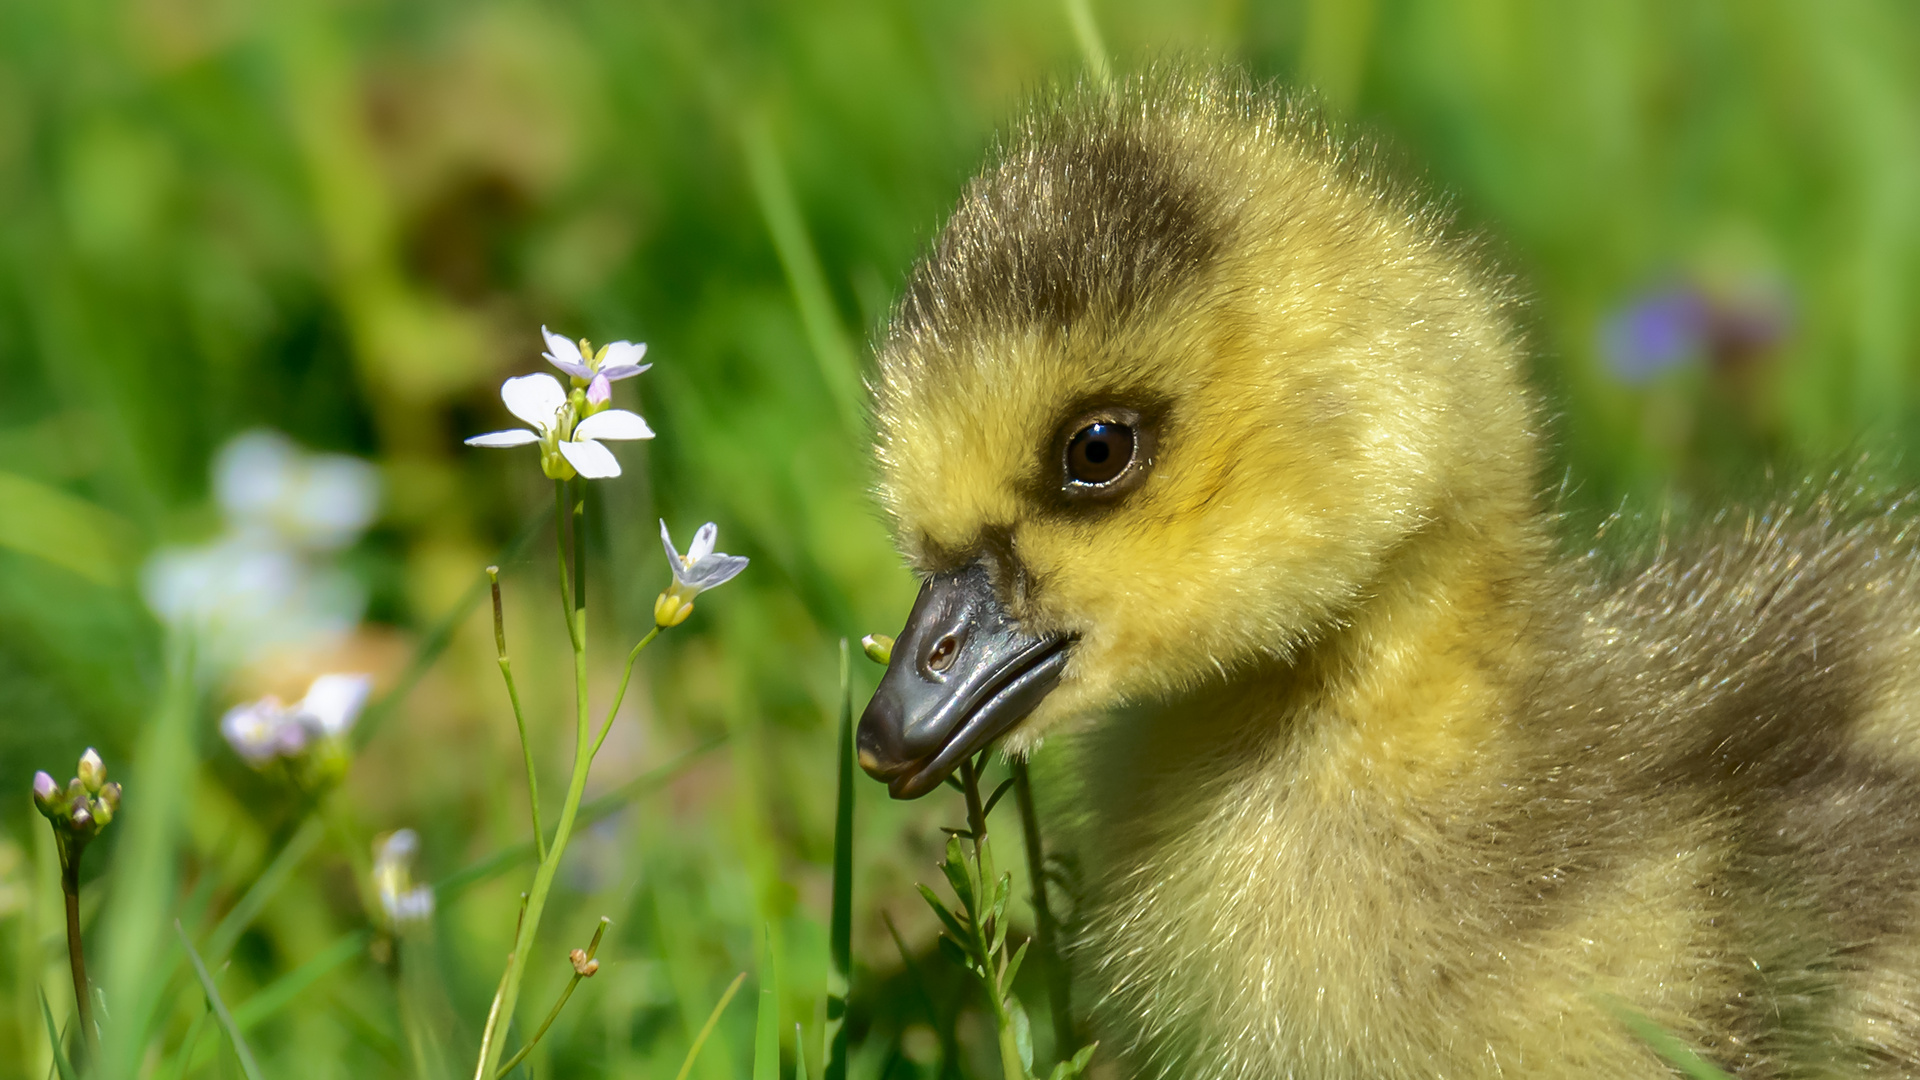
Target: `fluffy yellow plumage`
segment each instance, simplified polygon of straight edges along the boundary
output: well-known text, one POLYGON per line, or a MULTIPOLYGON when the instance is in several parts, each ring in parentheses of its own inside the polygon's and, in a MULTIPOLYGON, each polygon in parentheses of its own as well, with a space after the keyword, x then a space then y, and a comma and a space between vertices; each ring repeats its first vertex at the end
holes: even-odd
POLYGON ((1087 893, 1077 954, 1108 1042, 1131 1074, 1190 1077, 1661 1076, 1669 1070, 1610 1010, 1624 1002, 1746 1076, 1920 1073, 1920 782, 1915 782, 1916 558, 1897 514, 1838 515, 1813 495, 1718 533, 1619 580, 1557 557, 1537 488, 1537 427, 1502 289, 1420 201, 1375 179, 1367 157, 1335 144, 1309 114, 1232 76, 1158 75, 1044 102, 975 181, 913 279, 884 345, 876 394, 883 496, 905 556, 929 580, 860 733, 863 764, 910 796, 996 736, 1015 754, 1070 731, 1087 893))

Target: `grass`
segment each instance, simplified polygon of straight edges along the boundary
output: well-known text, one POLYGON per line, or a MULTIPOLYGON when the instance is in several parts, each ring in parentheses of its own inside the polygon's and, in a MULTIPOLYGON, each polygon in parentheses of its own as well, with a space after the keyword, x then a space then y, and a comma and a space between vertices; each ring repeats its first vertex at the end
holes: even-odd
MULTIPOLYGON (((615 390, 660 436, 618 448, 626 475, 597 483, 579 539, 590 566, 584 686, 604 709, 664 582, 657 518, 681 535, 709 518, 753 567, 643 654, 580 798, 567 862, 555 869, 504 1056, 516 1053, 575 975, 566 954, 608 916, 599 962, 517 1069, 532 1076, 793 1075, 857 1078, 999 1075, 1002 1056, 988 1003, 935 945, 942 924, 919 900, 965 807, 956 793, 898 806, 849 769, 848 723, 877 676, 840 642, 897 628, 914 592, 872 504, 860 395, 867 348, 911 262, 1019 99, 1054 76, 1171 53, 1238 59, 1262 75, 1319 82, 1339 122, 1381 136, 1516 276, 1571 514, 1687 508, 1866 449, 1888 457, 1887 482, 1909 482, 1920 382, 1920 16, 1893 0, 1827 7, 1715 0, 1556 8, 1523 3, 1214 2, 673 4, 580 0, 396 6, 92 1, 0 6, 0 778, 19 782, 0 840, 0 1077, 65 1075, 58 1032, 75 1030, 56 860, 25 781, 95 745, 127 785, 127 809, 87 853, 79 913, 109 1017, 99 1060, 120 1075, 239 1076, 224 1028, 242 1032, 266 1078, 469 1074, 529 875, 554 827, 579 714, 565 613, 555 611, 547 486, 513 453, 463 449, 460 437, 500 426, 499 380, 538 366, 535 328, 648 342, 655 369, 615 390), (141 598, 141 564, 160 545, 203 542, 220 528, 207 468, 220 444, 257 425, 379 464, 381 519, 337 561, 371 596, 362 626, 323 655, 275 653, 231 669, 172 647, 141 598), (355 727, 352 764, 326 812, 242 765, 215 732, 226 706, 269 691, 296 697, 317 664, 373 672, 381 697, 355 727), (1623 378, 1604 344, 1611 322, 1653 292, 1778 287, 1788 329, 1752 356, 1705 348, 1639 383, 1623 378), (429 929, 396 936, 372 917, 364 872, 375 836, 413 827, 439 906, 429 929), (524 755, 487 607, 487 565, 498 564, 524 755), (195 950, 232 1010, 226 1025, 196 987, 195 950), (756 1010, 724 1009, 740 971, 755 972, 756 1010), (527 757, 546 803, 531 813, 527 757)), ((1013 992, 1035 1007, 1035 1061, 1059 1061, 1065 988, 1038 943, 1013 992)), ((1015 947, 1036 930, 1026 828, 996 830, 1015 947)), ((1041 754, 1031 781, 1043 841, 1051 761, 1041 754)))

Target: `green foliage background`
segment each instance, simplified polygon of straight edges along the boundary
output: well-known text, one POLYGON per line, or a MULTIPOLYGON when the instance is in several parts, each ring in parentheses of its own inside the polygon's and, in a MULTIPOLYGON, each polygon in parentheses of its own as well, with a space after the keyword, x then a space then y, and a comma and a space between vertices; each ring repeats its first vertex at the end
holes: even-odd
MULTIPOLYGON (((51 844, 27 797, 27 778, 96 745, 125 780, 165 717, 166 646, 136 589, 139 563, 158 543, 200 541, 215 529, 206 464, 224 439, 258 425, 378 462, 387 493, 380 525, 350 556, 375 595, 371 624, 332 659, 395 679, 437 618, 465 610, 446 654, 376 731, 346 781, 346 816, 239 940, 220 985, 236 1005, 367 926, 352 868, 378 831, 418 828, 430 881, 526 838, 524 782, 482 610, 458 606, 482 566, 547 502, 529 454, 467 451, 460 437, 501 426, 499 380, 540 367, 535 327, 649 342, 655 370, 619 388, 661 435, 620 449, 627 475, 596 487, 594 664, 603 701, 664 580, 655 517, 683 536, 708 518, 754 566, 650 652, 594 785, 600 792, 720 737, 727 742, 583 837, 549 920, 552 961, 532 968, 521 1022, 538 1019, 600 914, 614 918, 602 964, 533 1060, 537 1076, 667 1076, 766 924, 785 960, 785 1020, 804 1025, 809 1074, 818 1076, 832 809, 837 639, 897 627, 913 594, 869 497, 857 378, 905 269, 1021 97, 1085 62, 1066 7, 1043 3, 418 0, 0 0, 0 779, 15 785, 0 819, 0 1077, 49 1075, 39 996, 70 1013, 51 844)), ((1241 61, 1259 75, 1319 86, 1334 117, 1380 139, 1440 191, 1527 296, 1540 385, 1575 507, 1686 505, 1746 487, 1761 470, 1822 470, 1865 449, 1908 478, 1920 374, 1920 14, 1902 0, 1669 0, 1571 6, 1515 0, 1095 0, 1091 14, 1120 70, 1165 55, 1241 61), (1733 274, 1778 280, 1791 300, 1785 338, 1734 366, 1695 357, 1638 386, 1617 378, 1598 347, 1606 320, 1652 288, 1733 274)), ((431 933, 360 948, 248 1033, 270 1076, 464 1075, 511 932, 519 870, 443 900, 431 933)), ((142 852, 120 844, 156 790, 130 781, 124 818, 89 856, 86 913, 96 954, 115 907, 205 933, 291 833, 293 804, 234 760, 213 729, 220 709, 263 688, 297 693, 310 659, 255 666, 178 707, 192 744, 162 787, 185 807, 185 825, 142 852)), ((856 907, 855 1074, 934 1075, 943 1045, 881 919, 895 919, 944 1011, 960 998, 911 883, 931 879, 952 799, 898 807, 861 781, 856 907)), ((549 792, 558 792, 568 756, 564 644, 544 536, 507 568, 510 632, 549 792)), ((159 944, 150 974, 170 1053, 202 1008, 179 954, 159 944)), ((750 1060, 751 1010, 733 1006, 697 1075, 740 1076, 750 1060)), ((956 1025, 965 1072, 995 1075, 975 1005, 956 1025)), ((209 1034, 192 1075, 238 1075, 209 1034)), ((856 665, 856 702, 875 671, 856 665)))

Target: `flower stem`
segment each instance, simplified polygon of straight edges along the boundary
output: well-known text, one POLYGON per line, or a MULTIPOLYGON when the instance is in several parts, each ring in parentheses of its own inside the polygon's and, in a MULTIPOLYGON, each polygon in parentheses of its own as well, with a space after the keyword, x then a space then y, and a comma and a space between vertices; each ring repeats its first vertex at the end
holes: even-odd
POLYGON ((596 757, 610 729, 624 698, 635 662, 640 652, 658 636, 662 627, 656 624, 631 650, 625 666, 622 678, 604 724, 593 743, 590 757, 596 757))
POLYGON ((1045 865, 1045 854, 1032 793, 1027 763, 1016 759, 1011 764, 1023 829, 1031 887, 1031 900, 1035 915, 1034 943, 1046 971, 1056 1056, 1063 1061, 1071 1057, 1070 1050, 1078 1045, 1071 1012, 1071 985, 1069 975, 1056 948, 1058 928, 1050 908, 1045 865))
POLYGON ((997 884, 987 830, 987 819, 979 788, 980 775, 985 758, 984 753, 978 758, 968 758, 962 762, 960 772, 973 848, 973 890, 979 910, 974 911, 970 920, 974 949, 993 1012, 1004 1080, 1026 1080, 1027 1070, 1019 1050, 1012 1013, 1007 1007, 1007 988, 1002 985, 1007 965, 989 934, 987 913, 993 909, 992 892, 997 884))
MULTIPOLYGON (((550 1027, 572 995, 576 987, 586 974, 578 969, 562 991, 546 1018, 528 1042, 511 1058, 501 1065, 496 1075, 496 1080, 507 1075, 528 1056, 550 1027)), ((603 916, 585 952, 587 960, 593 960, 610 920, 603 916)))
MULTIPOLYGON (((573 648, 576 685, 576 746, 572 771, 552 844, 538 866, 521 923, 483 1043, 474 1080, 490 1080, 497 1072, 505 1041, 498 1036, 511 1021, 533 941, 536 936, 547 899, 573 829, 592 760, 586 649, 586 621, 584 585, 583 499, 574 509, 573 534, 574 565, 573 590, 568 590, 564 554, 560 557, 563 606, 572 591, 568 621, 573 648)), ((568 513, 565 484, 556 483, 556 525, 563 525, 568 513)), ((564 549, 564 532, 559 540, 564 549)))
POLYGON ((94 1033, 88 976, 86 972, 79 908, 79 846, 63 843, 61 885, 65 903, 66 929, 71 972, 74 987, 80 1032, 75 1044, 77 1058, 82 1048, 90 1046, 94 1033))
POLYGON ((536 771, 521 704, 512 672, 504 634, 503 607, 497 566, 489 566, 487 572, 490 584, 498 664, 504 679, 511 703, 522 748, 529 788, 529 801, 537 854, 541 859, 545 858, 545 833, 541 820, 536 771))

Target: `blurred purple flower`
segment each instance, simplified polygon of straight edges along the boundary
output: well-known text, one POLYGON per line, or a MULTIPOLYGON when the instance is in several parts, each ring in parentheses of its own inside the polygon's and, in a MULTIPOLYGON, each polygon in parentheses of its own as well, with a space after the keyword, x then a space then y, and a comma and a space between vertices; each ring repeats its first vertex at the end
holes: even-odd
POLYGON ((1629 385, 1643 385, 1669 369, 1700 359, 1708 362, 1717 370, 1726 370, 1754 358, 1783 340, 1791 324, 1791 299, 1784 285, 1769 278, 1753 277, 1730 291, 1712 290, 1693 283, 1683 283, 1644 293, 1602 323, 1600 349, 1612 371, 1629 385))
POLYGON ((1704 350, 1710 319, 1708 305, 1697 291, 1681 286, 1645 295, 1607 320, 1602 330, 1602 351, 1614 373, 1631 385, 1645 384, 1664 371, 1696 357, 1704 350))

